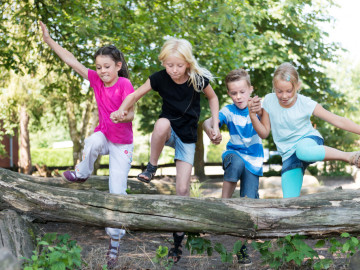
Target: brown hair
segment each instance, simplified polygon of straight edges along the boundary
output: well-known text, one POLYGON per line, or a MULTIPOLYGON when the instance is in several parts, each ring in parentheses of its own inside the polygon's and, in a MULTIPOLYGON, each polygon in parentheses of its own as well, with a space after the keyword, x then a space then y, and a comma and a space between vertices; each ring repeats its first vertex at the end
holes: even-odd
POLYGON ((225 81, 226 87, 228 87, 228 83, 241 80, 245 80, 249 87, 251 87, 250 75, 243 69, 236 69, 231 71, 226 75, 225 81))

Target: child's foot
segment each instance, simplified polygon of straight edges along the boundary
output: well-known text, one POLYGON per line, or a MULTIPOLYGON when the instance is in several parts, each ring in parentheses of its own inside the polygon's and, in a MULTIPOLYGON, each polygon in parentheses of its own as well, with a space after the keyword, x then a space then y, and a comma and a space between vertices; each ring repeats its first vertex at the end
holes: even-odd
POLYGON ((107 260, 107 265, 108 269, 111 269, 116 266, 117 262, 118 262, 119 252, 120 243, 119 240, 114 239, 110 238, 110 241, 108 251, 106 256, 107 260))
POLYGON ((150 183, 150 182, 153 178, 156 172, 157 168, 158 167, 153 165, 149 162, 147 165, 147 167, 144 172, 143 172, 137 176, 137 179, 141 181, 146 183, 150 183))
POLYGON ((81 183, 85 182, 88 178, 78 178, 76 175, 75 171, 64 171, 62 175, 62 179, 66 180, 66 181, 74 183, 81 183))
POLYGON ((236 255, 237 255, 238 263, 242 266, 248 266, 252 264, 250 257, 247 252, 247 248, 246 245, 242 245, 241 249, 240 250, 236 255))
POLYGON ((185 233, 179 236, 177 233, 173 233, 174 241, 174 247, 169 250, 168 255, 168 259, 172 259, 174 263, 176 263, 180 260, 182 253, 182 247, 181 243, 185 235, 185 233))
POLYGON ((351 156, 349 161, 350 165, 354 165, 358 168, 360 168, 360 151, 356 151, 358 152, 354 152, 351 156))

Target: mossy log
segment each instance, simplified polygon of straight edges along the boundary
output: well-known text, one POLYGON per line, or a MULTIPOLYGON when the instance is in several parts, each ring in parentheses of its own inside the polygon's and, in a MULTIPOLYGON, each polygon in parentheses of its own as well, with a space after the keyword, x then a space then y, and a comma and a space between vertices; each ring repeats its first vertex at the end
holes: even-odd
POLYGON ((163 195, 129 195, 125 196, 115 195, 93 189, 85 190, 80 190, 41 184, 31 181, 31 177, 5 170, 0 168, 0 207, 13 209, 39 219, 101 226, 122 227, 132 230, 155 231, 180 231, 236 235, 250 238, 263 237, 275 237, 298 233, 304 235, 326 235, 341 232, 360 233, 360 190, 338 190, 288 199, 262 199, 258 200, 246 198, 236 199, 193 198, 163 195))

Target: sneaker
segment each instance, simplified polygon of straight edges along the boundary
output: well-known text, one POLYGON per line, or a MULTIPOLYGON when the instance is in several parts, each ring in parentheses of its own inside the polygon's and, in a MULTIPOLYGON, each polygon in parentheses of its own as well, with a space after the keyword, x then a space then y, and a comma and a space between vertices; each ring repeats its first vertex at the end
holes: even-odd
POLYGON ((81 183, 85 182, 88 178, 78 178, 76 175, 75 171, 65 171, 62 175, 62 179, 63 179, 69 182, 76 183, 81 183))
POLYGON ((249 256, 246 256, 244 257, 240 255, 237 255, 238 259, 238 263, 243 266, 248 266, 252 265, 252 262, 249 256))
POLYGON ((110 241, 108 251, 106 255, 107 263, 107 265, 108 269, 112 269, 117 265, 118 261, 119 253, 119 249, 120 245, 118 241, 120 240, 113 240, 118 242, 118 244, 117 246, 113 246, 112 243, 112 239, 110 237, 110 241))

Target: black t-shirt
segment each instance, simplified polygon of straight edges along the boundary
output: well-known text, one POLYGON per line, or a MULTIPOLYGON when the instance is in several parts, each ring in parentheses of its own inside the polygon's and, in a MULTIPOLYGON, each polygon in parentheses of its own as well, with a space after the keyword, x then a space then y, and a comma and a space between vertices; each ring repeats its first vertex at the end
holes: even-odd
MULTIPOLYGON (((197 140, 197 129, 200 112, 200 93, 196 91, 192 85, 187 82, 180 84, 175 83, 167 73, 166 70, 162 70, 153 74, 149 77, 152 89, 159 93, 163 100, 162 111, 159 118, 167 118, 170 122, 172 128, 183 143, 195 143, 197 140)), ((209 84, 209 80, 204 77, 204 86, 202 90, 209 84)))

